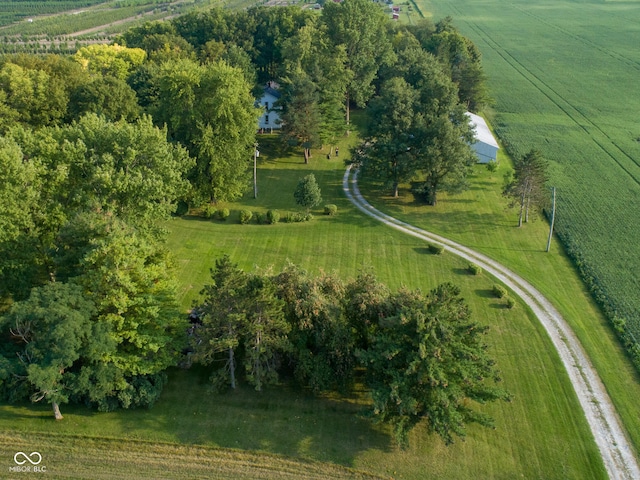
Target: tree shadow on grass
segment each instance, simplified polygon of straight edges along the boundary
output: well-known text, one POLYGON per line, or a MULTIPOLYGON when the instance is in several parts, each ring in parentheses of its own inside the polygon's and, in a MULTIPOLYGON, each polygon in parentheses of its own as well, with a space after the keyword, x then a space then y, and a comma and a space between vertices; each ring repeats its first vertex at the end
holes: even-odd
POLYGON ((320 398, 302 390, 287 386, 270 387, 261 392, 257 392, 247 385, 241 385, 236 390, 223 393, 212 393, 202 369, 197 368, 192 371, 172 370, 170 380, 159 402, 146 415, 137 417, 134 424, 123 426, 135 436, 142 436, 145 431, 161 429, 169 436, 182 443, 202 444, 246 450, 254 450, 335 463, 346 466, 353 466, 356 457, 363 451, 373 449, 389 452, 393 447, 390 437, 384 429, 378 428, 362 416, 362 404, 348 397, 320 398))
POLYGON ((474 275, 466 268, 453 268, 452 271, 454 274, 459 275, 463 275, 467 276, 470 275, 474 275))

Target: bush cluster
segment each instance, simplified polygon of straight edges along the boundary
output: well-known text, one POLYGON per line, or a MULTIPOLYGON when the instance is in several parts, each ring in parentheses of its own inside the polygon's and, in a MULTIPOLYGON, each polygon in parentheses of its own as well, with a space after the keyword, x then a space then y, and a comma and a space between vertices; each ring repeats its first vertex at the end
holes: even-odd
POLYGON ((270 224, 274 224, 278 223, 280 219, 280 215, 278 211, 276 210, 268 210, 266 214, 266 223, 270 224))
POLYGON ((468 270, 471 274, 476 275, 480 275, 482 272, 482 268, 479 266, 475 264, 472 263, 468 265, 468 270))
POLYGON ((498 298, 502 298, 506 297, 508 292, 505 288, 500 285, 495 285, 493 286, 492 291, 494 295, 498 298))
POLYGON ((216 211, 216 217, 220 220, 224 221, 229 217, 230 213, 229 209, 227 208, 222 208, 216 211))
POLYGON ((324 206, 324 214, 327 215, 332 216, 336 214, 337 212, 337 206, 334 204, 328 204, 324 206))
POLYGON ((288 212, 282 220, 286 223, 296 223, 310 221, 313 217, 312 213, 292 212, 288 212))
POLYGON ((246 224, 250 222, 253 217, 253 213, 249 210, 244 209, 240 211, 239 216, 239 222, 242 224, 246 224))
POLYGON ((429 244, 428 249, 430 253, 435 254, 441 254, 443 253, 445 249, 444 246, 435 244, 429 244))
POLYGON ((214 216, 216 212, 216 208, 212 205, 208 204, 203 207, 201 211, 204 218, 210 219, 214 216))

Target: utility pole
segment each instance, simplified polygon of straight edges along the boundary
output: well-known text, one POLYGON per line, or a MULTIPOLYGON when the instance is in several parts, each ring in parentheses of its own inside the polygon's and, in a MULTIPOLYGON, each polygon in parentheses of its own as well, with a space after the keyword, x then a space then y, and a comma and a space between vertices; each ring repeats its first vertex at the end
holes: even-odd
POLYGON ((547 244, 546 252, 549 252, 550 250, 551 241, 553 233, 555 216, 556 200, 556 188, 552 186, 552 207, 550 225, 550 231, 547 244))
POLYGON ((258 145, 257 141, 254 145, 254 173, 253 177, 254 191, 254 199, 258 198, 257 197, 257 157, 259 156, 258 145))

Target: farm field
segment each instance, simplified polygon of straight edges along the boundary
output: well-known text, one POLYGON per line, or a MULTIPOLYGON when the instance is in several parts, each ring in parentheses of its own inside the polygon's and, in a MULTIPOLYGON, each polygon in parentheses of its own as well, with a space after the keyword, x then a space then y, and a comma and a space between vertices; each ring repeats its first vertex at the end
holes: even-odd
POLYGON ((535 0, 526 2, 425 0, 418 3, 434 13, 435 18, 452 15, 455 25, 481 49, 495 108, 492 121, 505 147, 519 156, 533 147, 538 148, 551 162, 551 184, 558 188, 557 232, 586 269, 587 274, 611 302, 612 309, 626 319, 636 341, 640 340, 640 225, 636 217, 640 207, 640 128, 636 119, 640 106, 640 96, 637 85, 640 68, 640 2, 560 1, 535 0))
MULTIPOLYGON (((380 279, 395 289, 401 285, 427 290, 446 280, 459 284, 477 319, 492 326, 487 341, 503 375, 504 386, 514 394, 514 401, 481 407, 495 417, 497 430, 469 427, 467 439, 448 447, 419 427, 412 435, 408 451, 398 451, 386 430, 376 427, 357 415, 365 399, 361 390, 346 398, 314 398, 301 391, 285 387, 260 393, 244 388, 235 394, 213 395, 207 392, 205 372, 174 370, 159 402, 150 410, 93 413, 82 407, 63 407, 64 422, 55 423, 47 406, 13 406, 0 408, 0 429, 13 440, 2 443, 21 442, 24 436, 38 434, 38 441, 30 445, 52 452, 50 458, 62 458, 58 467, 82 477, 83 467, 69 460, 78 449, 78 438, 86 438, 87 447, 97 457, 103 454, 108 469, 130 472, 128 478, 141 478, 145 468, 157 472, 164 456, 180 461, 175 451, 185 454, 184 479, 198 475, 196 466, 215 462, 216 455, 228 456, 230 462, 266 462, 271 470, 279 470, 284 460, 277 455, 330 463, 316 478, 341 478, 334 470, 342 466, 386 477, 411 479, 440 478, 606 478, 599 455, 560 362, 542 328, 521 303, 511 311, 489 293, 494 281, 486 275, 468 275, 465 262, 450 255, 430 255, 424 244, 364 217, 348 203, 341 192, 342 158, 328 161, 319 151, 308 166, 303 165, 301 156, 292 157, 278 151, 275 136, 261 138, 261 167, 258 173, 258 200, 249 197, 228 207, 234 212, 226 223, 191 217, 170 221, 169 244, 175 255, 185 311, 208 278, 208 271, 217 256, 228 252, 243 268, 280 268, 288 259, 315 273, 321 269, 351 278, 364 265, 372 265, 380 279), (238 225, 237 209, 295 211, 292 192, 298 179, 311 170, 318 176, 325 202, 338 204, 338 217, 331 218, 319 215, 309 224, 238 225), (121 437, 131 442, 129 454, 116 455, 121 437), (143 449, 137 441, 147 441, 152 454, 135 453, 143 449), (246 450, 269 453, 263 459, 246 450)), ((584 315, 597 315, 585 294, 571 285, 579 285, 575 278, 564 288, 584 315)), ((475 186, 484 189, 496 182, 483 167, 476 169, 475 186)), ((508 225, 510 217, 499 204, 493 207, 501 225, 508 225)), ((592 329, 606 339, 607 328, 601 323, 592 329)), ((534 242, 538 241, 535 232, 520 230, 534 242)), ((627 393, 633 399, 640 394, 633 386, 627 393)), ((56 461, 51 459, 47 468, 53 476, 56 461)), ((626 368, 623 359, 612 368, 626 368)), ((522 238, 523 248, 530 242, 522 238)), ((344 143, 340 153, 348 151, 344 143)))
POLYGON ((113 0, 99 2, 98 1, 69 1, 60 2, 21 2, 11 7, 16 14, 0 24, 0 35, 7 42, 12 40, 37 39, 65 36, 81 37, 97 33, 105 35, 119 33, 135 24, 145 21, 157 20, 185 12, 189 9, 211 4, 211 0, 135 0, 121 1, 113 0), (49 7, 38 7, 41 3, 61 4, 57 8, 49 7), (19 4, 25 4, 24 10, 19 4), (28 22, 27 17, 33 21, 28 22))
POLYGON ((3 25, 19 21, 29 17, 56 13, 90 6, 95 4, 102 3, 107 0, 70 0, 48 1, 25 1, 5 0, 0 2, 0 25, 3 25))

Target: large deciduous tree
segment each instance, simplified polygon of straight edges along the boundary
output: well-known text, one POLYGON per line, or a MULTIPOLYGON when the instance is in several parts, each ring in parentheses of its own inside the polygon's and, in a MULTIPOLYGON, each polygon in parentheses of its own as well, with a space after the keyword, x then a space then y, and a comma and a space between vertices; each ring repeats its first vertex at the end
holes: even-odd
POLYGON ((386 28, 387 18, 377 4, 368 0, 346 0, 340 3, 326 2, 322 14, 322 20, 327 26, 327 35, 335 46, 343 45, 346 53, 344 68, 349 71, 349 80, 345 102, 346 108, 346 123, 350 122, 350 112, 349 105, 352 100, 358 107, 363 107, 374 94, 374 82, 380 66, 391 61, 392 56, 391 45, 386 28))
POLYGON ((51 404, 56 419, 63 419, 58 405, 68 402, 70 397, 87 394, 76 381, 81 368, 89 368, 97 362, 101 362, 113 343, 106 324, 93 321, 95 306, 84 294, 83 290, 77 285, 61 283, 51 283, 33 289, 28 299, 14 304, 8 314, 0 320, 0 392, 6 398, 13 400, 28 396, 34 401, 46 400, 51 404))
POLYGON ((283 108, 281 116, 283 138, 288 144, 302 145, 305 164, 309 162, 311 148, 320 142, 320 129, 322 121, 319 105, 319 95, 317 87, 305 73, 299 73, 287 82, 283 90, 282 96, 278 102, 283 108))
POLYGON ((458 103, 455 86, 445 74, 436 59, 422 49, 411 36, 397 44, 397 63, 383 71, 390 78, 383 84, 381 93, 368 107, 370 122, 365 140, 356 150, 366 172, 383 181, 393 190, 395 196, 398 192, 398 184, 414 177, 423 178, 415 192, 432 205, 436 204, 438 192, 443 190, 454 193, 466 187, 466 175, 474 158, 469 143, 474 136, 463 108, 458 103))
POLYGON ((459 289, 450 284, 443 284, 424 297, 420 292, 402 290, 388 298, 386 317, 380 319, 377 330, 368 349, 359 353, 367 372, 367 380, 373 399, 373 416, 379 421, 390 424, 400 445, 406 445, 409 432, 419 422, 425 420, 429 429, 441 436, 447 444, 452 443, 455 436, 465 436, 465 424, 472 423, 493 426, 492 419, 486 414, 471 407, 470 400, 483 403, 500 399, 509 400, 509 394, 495 385, 500 378, 481 338, 488 330, 470 319, 469 308, 459 296, 459 289))
POLYGON ((113 76, 125 80, 136 67, 143 63, 146 57, 146 52, 139 48, 133 48, 117 45, 93 44, 79 49, 74 55, 74 59, 88 71, 94 74, 113 76))
MULTIPOLYGON (((8 138, 0 137, 0 190, 2 197, 0 204, 0 243, 14 239, 19 236, 21 232, 32 226, 32 219, 28 213, 35 206, 35 202, 38 196, 36 167, 31 163, 24 161, 23 153, 18 144, 8 138)), ((2 271, 0 265, 0 276, 2 271)))
POLYGON ((503 190, 503 195, 509 198, 511 202, 511 206, 517 206, 519 210, 518 227, 522 226, 523 221, 528 222, 530 210, 533 208, 540 209, 545 205, 548 200, 546 185, 548 178, 547 169, 549 165, 538 150, 533 149, 515 162, 513 175, 506 177, 506 184, 503 190))
POLYGON ((363 166, 363 173, 381 181, 392 190, 394 198, 398 196, 399 184, 410 180, 416 172, 418 167, 415 156, 417 135, 417 129, 422 127, 424 120, 424 115, 421 109, 418 92, 402 78, 396 76, 382 85, 381 94, 373 99, 369 106, 369 113, 370 121, 367 127, 365 141, 356 149, 357 159, 363 166))
POLYGON ((286 317, 291 327, 289 338, 292 345, 289 354, 290 364, 297 382, 310 388, 315 392, 337 389, 341 391, 347 390, 352 384, 356 363, 355 352, 355 337, 352 327, 344 313, 343 304, 345 297, 345 287, 341 280, 331 275, 323 275, 314 278, 295 266, 289 264, 274 280, 278 288, 278 295, 284 300, 286 317))
MULTIPOLYGON (((65 115, 68 101, 68 96, 62 79, 50 74, 45 69, 24 67, 12 62, 6 62, 0 69, 0 89, 3 93, 0 97, 0 107, 10 119, 34 127, 50 126, 59 124, 65 115)), ((7 119, 3 119, 0 128, 7 119)))
POLYGON ((225 201, 239 198, 249 186, 250 175, 249 166, 254 147, 259 110, 255 108, 251 88, 241 70, 230 66, 223 62, 216 62, 201 66, 189 59, 164 63, 157 76, 158 98, 153 110, 155 120, 160 123, 167 123, 170 137, 183 143, 196 159, 196 166, 191 173, 191 180, 194 186, 194 203, 225 201))

